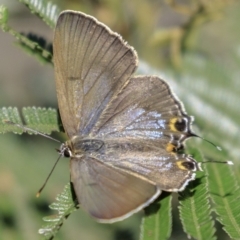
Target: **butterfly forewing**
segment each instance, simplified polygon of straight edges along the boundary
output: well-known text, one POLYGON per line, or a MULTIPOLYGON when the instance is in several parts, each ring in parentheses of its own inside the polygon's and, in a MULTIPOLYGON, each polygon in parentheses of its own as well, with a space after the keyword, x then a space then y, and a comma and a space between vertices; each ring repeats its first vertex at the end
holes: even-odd
POLYGON ((101 113, 115 93, 119 91, 129 78, 136 68, 137 60, 135 52, 131 47, 124 43, 121 37, 93 18, 84 14, 71 11, 65 11, 59 16, 55 30, 53 45, 56 85, 59 107, 62 121, 65 130, 70 137, 78 133, 81 135, 87 135, 91 129, 96 123, 101 113))

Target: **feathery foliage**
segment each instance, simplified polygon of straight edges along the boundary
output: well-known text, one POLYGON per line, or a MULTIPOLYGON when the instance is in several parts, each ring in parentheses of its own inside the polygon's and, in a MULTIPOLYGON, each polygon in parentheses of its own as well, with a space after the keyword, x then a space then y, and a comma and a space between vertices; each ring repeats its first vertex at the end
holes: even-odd
POLYGON ((149 206, 145 209, 145 215, 142 219, 141 228, 140 239, 143 240, 160 240, 169 239, 171 233, 172 227, 172 212, 171 214, 172 208, 171 206, 172 202, 172 197, 170 193, 162 193, 160 199, 149 206))
POLYGON ((23 3, 29 8, 32 13, 37 15, 44 21, 52 28, 54 27, 58 16, 60 12, 60 10, 57 5, 53 4, 51 1, 45 0, 40 0, 42 1, 36 0, 18 0, 23 3))
POLYGON ((53 239, 58 232, 62 225, 65 219, 67 219, 70 214, 77 210, 77 205, 78 204, 73 201, 73 197, 71 193, 71 187, 70 183, 65 186, 65 187, 61 194, 58 195, 55 202, 50 205, 50 209, 58 211, 58 214, 56 215, 45 217, 43 220, 45 221, 45 225, 43 225, 41 229, 40 228, 38 233, 42 235, 44 239, 49 240, 53 239))
POLYGON ((8 25, 8 20, 9 16, 7 7, 1 6, 0 7, 0 25, 1 29, 5 32, 7 32, 14 36, 18 45, 31 55, 33 55, 37 57, 41 62, 51 63, 52 61, 52 45, 47 43, 45 39, 35 34, 29 33, 28 34, 20 33, 16 31, 8 25))
MULTIPOLYGON (((33 129, 34 130, 44 133, 49 134, 53 131, 59 131, 57 115, 57 111, 55 109, 47 108, 26 107, 22 109, 22 117, 23 115, 24 122, 27 126, 28 127, 33 129)), ((19 111, 14 107, 7 107, 9 108, 3 107, 0 111, 0 133, 12 132, 21 134, 24 130, 24 129, 13 124, 7 122, 7 121, 24 126, 19 111)), ((33 133, 30 131, 28 131, 29 134, 33 133)))
MULTIPOLYGON (((223 165, 217 166, 217 168, 215 164, 206 164, 205 170, 208 176, 208 186, 210 197, 213 203, 213 209, 217 215, 217 219, 223 226, 223 230, 226 231, 231 239, 239 239, 240 235, 240 207, 239 203, 240 197, 240 191, 239 186, 234 175, 232 168, 227 168, 223 165)), ((219 157, 218 155, 218 159, 227 159, 228 156, 223 153, 219 157)))
MULTIPOLYGON (((192 237, 192 238, 201 240, 208 239, 216 239, 215 233, 214 222, 211 215, 211 209, 207 187, 206 182, 206 177, 203 172, 198 174, 198 178, 193 182, 189 183, 189 187, 184 190, 183 192, 179 193, 179 200, 180 204, 179 208, 180 216, 183 226, 183 228, 187 235, 192 237)), ((194 150, 194 158, 200 162, 203 162, 200 151, 194 150)))

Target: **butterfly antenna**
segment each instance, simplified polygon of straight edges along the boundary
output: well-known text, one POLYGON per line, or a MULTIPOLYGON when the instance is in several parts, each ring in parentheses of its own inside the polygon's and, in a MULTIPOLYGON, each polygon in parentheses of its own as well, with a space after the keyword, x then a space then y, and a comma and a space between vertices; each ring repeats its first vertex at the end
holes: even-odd
POLYGON ((229 165, 233 165, 235 164, 231 161, 221 161, 211 160, 207 160, 209 161, 204 161, 200 163, 220 163, 229 165))
POLYGON ((58 162, 62 156, 63 155, 59 155, 59 156, 51 170, 46 179, 44 183, 37 193, 36 196, 37 197, 39 197, 42 191, 46 185, 55 168, 58 162))
MULTIPOLYGON (((25 126, 8 120, 4 120, 5 123, 8 124, 15 126, 16 126, 22 129, 26 132, 28 131, 42 136, 49 139, 59 143, 61 143, 60 141, 48 135, 38 131, 25 126)), ((62 155, 63 154, 60 154, 53 167, 47 177, 44 183, 37 193, 36 196, 37 197, 39 197, 42 191, 46 185, 56 166, 62 155)))
POLYGON ((212 142, 202 137, 197 135, 194 133, 192 133, 191 136, 199 138, 207 142, 216 148, 217 150, 222 151, 222 148, 221 147, 216 145, 212 142))
POLYGON ((48 135, 38 131, 25 126, 20 124, 16 123, 13 122, 8 120, 4 120, 4 122, 10 125, 16 126, 22 129, 26 132, 28 131, 42 136, 46 138, 50 139, 56 142, 61 143, 60 141, 48 135))
MULTIPOLYGON (((216 148, 217 150, 222 151, 222 148, 221 147, 216 145, 212 142, 204 138, 193 133, 192 134, 191 136, 199 138, 207 142, 216 148)), ((218 163, 230 165, 234 165, 235 164, 231 161, 222 161, 208 160, 209 161, 204 161, 200 163, 218 163)))

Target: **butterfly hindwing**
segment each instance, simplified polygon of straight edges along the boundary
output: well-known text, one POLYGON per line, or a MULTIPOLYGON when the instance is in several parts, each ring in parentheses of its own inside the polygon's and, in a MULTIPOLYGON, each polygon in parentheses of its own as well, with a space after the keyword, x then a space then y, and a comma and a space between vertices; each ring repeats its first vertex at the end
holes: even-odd
POLYGON ((78 200, 84 210, 88 212, 93 217, 102 222, 114 222, 125 218, 140 210, 155 200, 159 195, 161 191, 159 189, 154 183, 138 177, 121 170, 112 167, 91 157, 84 158, 71 158, 71 177, 78 200))

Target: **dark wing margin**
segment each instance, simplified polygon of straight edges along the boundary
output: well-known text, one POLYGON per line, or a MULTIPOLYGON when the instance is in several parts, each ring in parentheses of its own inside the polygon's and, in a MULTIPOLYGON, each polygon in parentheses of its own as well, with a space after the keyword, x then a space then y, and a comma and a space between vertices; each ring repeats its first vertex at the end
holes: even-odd
POLYGON ((110 100, 126 83, 134 71, 137 65, 137 55, 133 48, 126 44, 118 34, 113 32, 106 26, 98 21, 94 18, 83 13, 71 11, 64 11, 59 16, 55 30, 53 45, 55 74, 57 95, 60 113, 64 128, 70 138, 77 133, 86 136, 95 124, 104 109, 110 100))
POLYGON ((81 207, 99 222, 110 223, 122 220, 141 210, 155 200, 159 196, 161 192, 156 185, 149 181, 140 177, 135 176, 119 169, 116 169, 95 159, 89 157, 87 158, 71 158, 71 180, 73 183, 75 192, 81 207))

